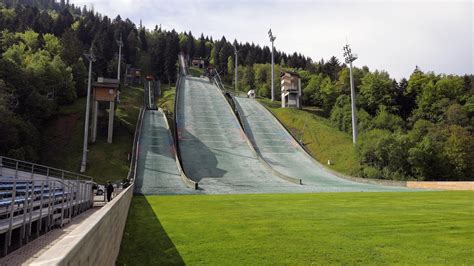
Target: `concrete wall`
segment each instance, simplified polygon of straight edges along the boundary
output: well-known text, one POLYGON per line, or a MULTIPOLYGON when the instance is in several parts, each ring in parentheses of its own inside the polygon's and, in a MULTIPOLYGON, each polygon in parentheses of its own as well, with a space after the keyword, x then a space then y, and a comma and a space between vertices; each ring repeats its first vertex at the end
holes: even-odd
POLYGON ((439 181, 441 182, 431 181, 408 181, 407 183, 407 187, 412 188, 436 189, 447 190, 474 190, 474 182, 463 181, 455 182, 445 182, 439 181))
POLYGON ((85 220, 74 230, 68 235, 54 245, 33 262, 31 265, 114 265, 119 252, 122 237, 133 193, 133 186, 130 186, 110 202, 85 220))

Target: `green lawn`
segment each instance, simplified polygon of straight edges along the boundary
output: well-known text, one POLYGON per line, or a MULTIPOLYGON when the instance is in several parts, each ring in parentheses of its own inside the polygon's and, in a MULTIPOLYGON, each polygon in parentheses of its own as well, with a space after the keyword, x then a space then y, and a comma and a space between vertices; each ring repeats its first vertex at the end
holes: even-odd
POLYGON ((314 108, 310 109, 299 110, 290 108, 280 108, 281 104, 279 101, 272 102, 268 99, 260 99, 260 102, 266 106, 291 132, 296 139, 300 141, 304 128, 304 132, 302 140, 305 146, 316 160, 326 165, 329 159, 332 163, 329 167, 339 172, 350 175, 356 175, 360 166, 357 159, 354 146, 353 147, 351 136, 333 127, 328 119, 320 115, 321 112, 314 108))
MULTIPOLYGON (((104 116, 99 118, 105 129, 102 133, 99 129, 96 143, 89 145, 88 162, 86 174, 92 176, 97 183, 104 183, 108 180, 121 180, 127 176, 129 166, 128 155, 131 151, 136 122, 143 99, 143 89, 140 87, 126 87, 122 89, 121 98, 121 103, 117 105, 114 127, 113 143, 108 145, 107 141, 106 124, 108 120, 108 113, 104 113, 104 116)), ((84 128, 85 106, 86 100, 85 97, 79 99, 71 105, 61 107, 57 116, 46 124, 42 132, 42 163, 46 165, 55 167, 75 172, 79 171, 82 155, 82 151, 84 128)))
POLYGON ((294 194, 160 196, 134 196, 129 214, 117 263, 121 265, 204 264, 222 265, 243 264, 390 264, 474 264, 474 192, 404 192, 400 193, 342 193, 294 194))

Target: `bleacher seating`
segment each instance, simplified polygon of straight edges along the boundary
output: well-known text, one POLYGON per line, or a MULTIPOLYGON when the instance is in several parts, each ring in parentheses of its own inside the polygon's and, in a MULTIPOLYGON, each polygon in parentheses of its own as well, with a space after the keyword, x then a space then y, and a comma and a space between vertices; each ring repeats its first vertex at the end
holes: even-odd
POLYGON ((0 156, 0 244, 3 256, 32 239, 57 227, 61 227, 73 218, 91 207, 93 203, 93 182, 91 178, 83 175, 17 160, 0 156))

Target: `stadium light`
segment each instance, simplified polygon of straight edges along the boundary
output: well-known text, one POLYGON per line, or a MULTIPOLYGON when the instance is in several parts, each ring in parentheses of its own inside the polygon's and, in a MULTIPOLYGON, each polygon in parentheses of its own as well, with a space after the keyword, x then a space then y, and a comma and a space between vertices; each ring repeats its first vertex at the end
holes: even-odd
POLYGON ((89 62, 88 86, 87 91, 86 113, 85 118, 84 135, 83 152, 81 165, 80 172, 83 173, 86 171, 87 158, 88 138, 89 119, 90 103, 91 86, 92 70, 92 63, 96 60, 92 50, 92 46, 91 44, 90 53, 84 55, 89 62))
POLYGON ((276 38, 277 37, 273 36, 272 31, 273 30, 269 29, 268 33, 271 44, 272 42, 271 53, 271 101, 274 101, 274 42, 276 38))
POLYGON ((356 98, 354 85, 352 69, 352 62, 353 62, 358 58, 357 55, 353 54, 349 45, 350 44, 346 44, 343 48, 345 61, 349 65, 350 75, 351 99, 352 122, 352 126, 353 144, 356 144, 357 136, 357 126, 356 107, 356 98))

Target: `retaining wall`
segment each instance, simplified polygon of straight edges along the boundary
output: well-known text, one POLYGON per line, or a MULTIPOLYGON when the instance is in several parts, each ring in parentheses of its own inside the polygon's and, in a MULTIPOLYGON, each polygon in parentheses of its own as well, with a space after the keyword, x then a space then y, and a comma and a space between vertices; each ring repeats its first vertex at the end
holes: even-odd
POLYGON ((110 202, 85 220, 74 230, 54 245, 33 262, 31 265, 115 265, 116 259, 119 253, 123 233, 133 193, 133 185, 126 189, 110 202))
POLYGON ((474 182, 462 181, 457 182, 439 181, 440 182, 434 181, 407 181, 407 187, 412 188, 436 189, 447 190, 474 190, 474 182))

